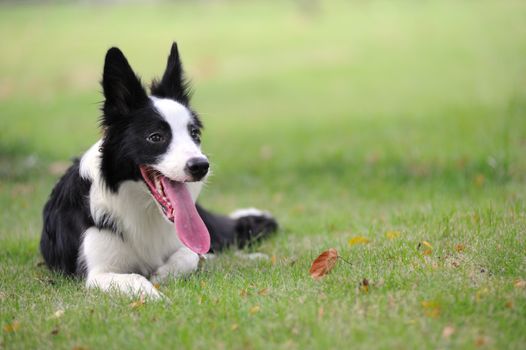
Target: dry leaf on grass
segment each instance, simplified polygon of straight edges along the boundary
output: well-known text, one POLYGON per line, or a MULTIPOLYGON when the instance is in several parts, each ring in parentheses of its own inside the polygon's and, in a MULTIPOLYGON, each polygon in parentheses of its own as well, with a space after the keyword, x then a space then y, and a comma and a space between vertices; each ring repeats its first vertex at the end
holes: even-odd
POLYGON ((145 293, 141 294, 139 300, 137 300, 129 304, 129 307, 133 309, 137 309, 142 307, 145 303, 145 293))
POLYGON ((488 337, 484 336, 478 336, 475 340, 475 346, 478 347, 482 347, 486 345, 490 342, 490 339, 488 337))
POLYGON ((312 278, 319 279, 323 277, 331 271, 334 267, 337 261, 339 256, 337 250, 333 248, 328 249, 330 250, 325 251, 318 256, 313 262, 309 272, 312 278))
POLYGON ((386 238, 390 239, 388 240, 393 240, 400 237, 401 233, 400 231, 387 231, 385 234, 386 238))
POLYGON ((432 254, 432 250, 433 248, 432 244, 427 241, 422 241, 418 243, 417 249, 419 250, 423 247, 427 248, 422 251, 422 254, 427 256, 432 254))
POLYGON ((360 236, 356 236, 349 239, 348 244, 351 246, 362 244, 367 244, 371 241, 366 237, 360 236))
POLYGON ((432 244, 427 241, 422 241, 421 244, 431 249, 433 249, 433 248, 432 244))
POLYGON ((262 288, 264 289, 260 289, 258 292, 258 295, 263 296, 264 296, 268 295, 269 291, 268 288, 262 288))
POLYGON ((461 251, 462 253, 465 249, 465 248, 464 244, 459 244, 461 243, 455 245, 455 250, 460 253, 461 251))
POLYGON ((440 315, 441 311, 441 307, 439 303, 435 301, 431 300, 427 300, 429 301, 422 301, 421 304, 424 310, 425 315, 428 317, 432 318, 436 318, 440 315))
POLYGON ((271 258, 271 262, 272 266, 276 265, 277 259, 276 255, 272 255, 271 258))
POLYGON ((364 278, 360 284, 360 291, 364 293, 368 293, 369 289, 369 283, 368 279, 364 278))
POLYGON ((19 321, 15 320, 11 323, 5 324, 3 328, 3 331, 6 333, 10 333, 17 332, 20 328, 21 325, 19 321))

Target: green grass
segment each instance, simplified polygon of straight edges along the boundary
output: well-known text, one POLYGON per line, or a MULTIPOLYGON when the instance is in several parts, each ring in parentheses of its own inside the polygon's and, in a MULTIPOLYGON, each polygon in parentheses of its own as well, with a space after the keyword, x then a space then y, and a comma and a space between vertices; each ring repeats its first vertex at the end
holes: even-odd
POLYGON ((277 5, 255 2, 119 7, 67 6, 63 5, 4 7, 0 9, 0 141, 0 323, 3 328, 17 320, 20 329, 12 333, 0 328, 0 348, 223 348, 228 349, 393 348, 523 348, 526 341, 526 290, 515 283, 526 278, 526 5, 523 1, 375 1, 371 2, 323 2, 313 10, 294 2, 277 5), (276 261, 248 262, 228 253, 207 264, 201 272, 185 280, 174 281, 159 287, 172 303, 149 303, 133 310, 128 299, 85 290, 82 282, 53 275, 42 265, 38 250, 42 207, 58 175, 51 170, 89 147, 98 137, 99 78, 106 48, 119 45, 145 81, 161 74, 172 39, 177 39, 196 91, 193 103, 206 123, 203 146, 213 159, 214 174, 200 202, 221 213, 246 205, 271 209, 283 226, 279 234, 254 249, 276 257, 276 261), (334 246, 351 265, 340 262, 324 280, 314 282, 307 273, 312 260, 323 250, 334 246), (370 238, 370 244, 351 246, 346 242, 355 235, 370 238), (417 247, 424 239, 434 245, 430 256, 417 247), (391 229, 402 233, 391 241, 384 234, 391 229), (359 287, 364 277, 370 281, 368 294, 359 287), (447 325, 456 330, 449 338, 441 334, 447 325), (61 318, 52 317, 57 310, 65 310, 61 318), (257 294, 266 287, 268 295, 257 294))

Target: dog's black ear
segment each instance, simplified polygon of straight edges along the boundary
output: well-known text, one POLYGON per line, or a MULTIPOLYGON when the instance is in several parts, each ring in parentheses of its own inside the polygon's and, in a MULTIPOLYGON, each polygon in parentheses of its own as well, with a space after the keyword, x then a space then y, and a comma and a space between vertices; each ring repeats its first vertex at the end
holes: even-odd
POLYGON ((173 41, 170 54, 167 61, 166 69, 161 80, 160 81, 154 80, 151 86, 151 91, 152 95, 163 98, 170 98, 186 105, 189 103, 190 97, 189 85, 185 78, 183 69, 178 50, 177 43, 173 41))
POLYGON ((136 76, 124 55, 117 47, 111 47, 106 54, 102 81, 102 85, 105 98, 103 107, 104 117, 103 124, 111 124, 111 118, 126 115, 132 111, 145 106, 148 102, 148 96, 138 77, 136 76))

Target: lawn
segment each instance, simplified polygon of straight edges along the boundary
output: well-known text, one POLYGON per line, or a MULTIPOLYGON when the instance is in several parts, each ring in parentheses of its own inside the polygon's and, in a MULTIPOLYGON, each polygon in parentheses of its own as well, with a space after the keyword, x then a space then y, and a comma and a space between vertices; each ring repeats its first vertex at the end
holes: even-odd
POLYGON ((524 349, 526 333, 526 2, 517 1, 402 1, 306 2, 207 2, 135 6, 38 5, 0 6, 0 317, 0 349, 118 349, 167 348, 190 349, 402 349, 439 348, 524 349), (184 280, 171 281, 159 288, 171 301, 141 304, 119 296, 84 290, 83 282, 51 273, 43 265, 38 249, 43 203, 68 160, 89 147, 99 136, 100 75, 105 51, 112 45, 119 46, 145 81, 161 74, 172 41, 178 40, 186 69, 195 89, 194 103, 206 126, 202 144, 213 163, 214 174, 199 201, 207 207, 225 213, 239 207, 254 206, 271 210, 282 225, 278 235, 249 250, 268 254, 270 260, 245 261, 231 251, 207 263, 200 272, 184 280), (308 273, 313 258, 328 248, 336 248, 343 258, 328 276, 315 282, 308 273))

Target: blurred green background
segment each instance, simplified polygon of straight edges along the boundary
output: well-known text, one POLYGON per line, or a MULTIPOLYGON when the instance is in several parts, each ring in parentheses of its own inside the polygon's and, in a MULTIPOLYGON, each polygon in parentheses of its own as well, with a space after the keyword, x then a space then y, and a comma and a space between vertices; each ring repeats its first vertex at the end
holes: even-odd
MULTIPOLYGON (((490 267, 503 286, 524 275, 526 154, 526 5, 525 1, 304 1, 90 2, 1 3, 0 8, 0 241, 0 264, 5 293, 16 295, 16 284, 32 283, 20 278, 22 270, 42 274, 34 265, 39 261, 37 246, 41 223, 40 212, 52 186, 73 156, 80 154, 99 138, 100 79, 104 55, 109 46, 119 46, 145 83, 162 74, 172 40, 177 40, 187 74, 195 90, 193 104, 205 123, 203 147, 212 160, 214 174, 202 197, 202 204, 221 213, 249 205, 273 210, 283 227, 279 235, 259 248, 272 255, 297 257, 301 263, 280 272, 294 274, 292 281, 275 282, 276 290, 302 286, 309 260, 323 249, 334 245, 364 264, 355 267, 357 281, 365 275, 386 278, 384 267, 395 253, 387 247, 357 252, 348 247, 346 241, 353 233, 381 238, 388 229, 403 231, 403 255, 424 238, 445 249, 455 242, 472 243, 466 270, 490 267), (465 218, 482 217, 485 225, 465 218)), ((476 329, 487 327, 491 345, 515 346, 525 339, 516 332, 524 328, 525 312, 504 311, 498 316, 474 306, 469 317, 477 325, 455 344, 474 346, 476 329), (492 318, 500 321, 490 326, 492 318)), ((357 338, 365 348, 409 344, 430 328, 437 335, 446 321, 407 327, 403 343, 388 338, 392 328, 382 331, 380 317, 370 321, 380 338, 357 338)), ((424 293, 448 296, 451 271, 440 274, 424 293)), ((385 294, 409 286, 414 282, 400 265, 391 284, 386 284, 385 294)), ((13 304, 5 304, 5 323, 19 313, 23 299, 30 305, 35 292, 28 291, 13 304)), ((252 333, 241 333, 259 348, 270 329, 262 320, 252 333)), ((492 295, 491 305, 497 305, 507 289, 488 279, 492 295)), ((327 325, 327 332, 314 345, 343 346, 327 325)), ((342 322, 364 321, 337 312, 355 304, 326 307, 342 322)), ((474 293, 465 282, 453 295, 461 299, 474 293)), ((451 319, 459 324, 466 321, 462 309, 454 310, 451 319)), ((311 332, 313 313, 298 329, 311 332)), ((26 316, 44 320, 48 311, 38 310, 26 316)), ((283 339, 294 338, 295 331, 284 327, 283 339)), ((230 328, 230 316, 220 315, 227 322, 216 331, 230 328)), ((433 335, 425 345, 433 347, 441 345, 433 335)), ((518 305, 526 305, 522 296, 509 296, 518 305)), ((339 301, 340 294, 325 290, 325 294, 339 301)), ((206 279, 213 286, 220 270, 206 279)), ((33 333, 25 345, 39 344, 33 333)), ((423 297, 413 290, 406 301, 423 297)), ((105 338, 94 338, 92 346, 103 344, 105 338)), ((344 331, 357 335, 356 325, 344 331)), ((239 283, 229 291, 238 295, 239 283)), ((213 332, 204 344, 213 344, 213 332)))
MULTIPOLYGON (((526 146, 525 98, 526 8, 522 1, 399 1, 357 1, 353 2, 293 1, 276 3, 256 2, 203 1, 199 2, 157 2, 124 6, 83 3, 74 6, 65 4, 3 6, 0 15, 0 32, 3 49, 0 58, 0 174, 3 183, 19 179, 41 181, 50 162, 67 160, 80 154, 100 136, 97 127, 101 97, 99 83, 104 54, 111 45, 120 47, 146 84, 162 73, 171 42, 177 39, 189 78, 195 90, 194 104, 206 124, 203 148, 211 155, 215 175, 203 197, 210 197, 210 205, 229 209, 254 202, 253 196, 263 196, 255 204, 269 207, 268 200, 285 197, 285 210, 295 203, 313 203, 312 211, 319 214, 324 200, 344 195, 388 200, 406 195, 408 188, 418 187, 411 196, 428 197, 450 192, 454 196, 462 196, 481 183, 490 187, 525 183, 526 163, 523 156, 526 146)), ((20 218, 6 209, 4 220, 20 218)), ((30 200, 42 205, 44 194, 30 200)), ((37 205, 31 216, 37 216, 37 205)))

